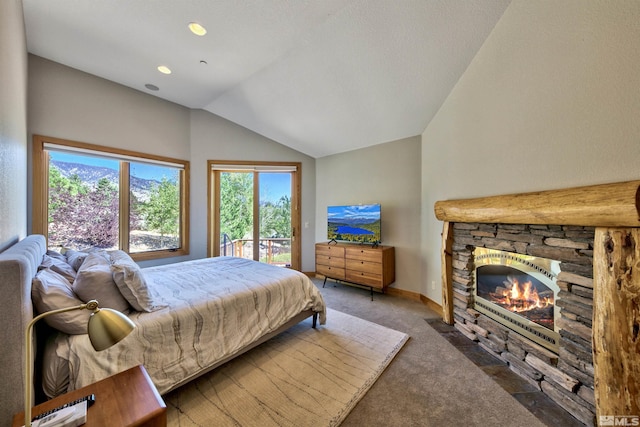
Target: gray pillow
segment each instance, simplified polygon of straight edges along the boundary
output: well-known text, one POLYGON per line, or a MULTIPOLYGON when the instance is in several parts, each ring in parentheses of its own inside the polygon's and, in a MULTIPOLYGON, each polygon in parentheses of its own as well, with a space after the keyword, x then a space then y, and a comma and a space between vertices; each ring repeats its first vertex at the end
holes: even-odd
POLYGON ((109 252, 111 259, 111 267, 114 279, 119 290, 133 308, 139 311, 151 312, 163 306, 155 302, 152 294, 140 268, 126 252, 119 250, 109 252))
POLYGON ((75 271, 79 270, 82 264, 88 255, 88 253, 74 250, 68 248, 65 252, 65 256, 68 264, 69 264, 73 267, 75 271))
MULTIPOLYGON (((32 281, 32 288, 31 292, 36 311, 40 314, 53 310, 81 305, 83 302, 74 293, 70 284, 63 276, 48 268, 39 271, 32 281)), ((62 313, 46 316, 44 319, 50 326, 62 332, 69 334, 86 334, 91 311, 84 309, 82 310, 74 310, 62 313)))
POLYGON ((110 308, 127 313, 129 310, 129 305, 127 301, 120 292, 113 279, 108 254, 104 251, 98 251, 88 254, 77 273, 76 279, 73 284, 73 289, 77 296, 85 303, 93 299, 97 300, 100 308, 110 308))
POLYGON ((43 256, 43 260, 38 269, 49 268, 61 275, 68 281, 72 284, 76 277, 76 270, 74 270, 72 266, 67 263, 64 257, 60 258, 54 257, 47 254, 43 256))
POLYGON ((53 250, 47 250, 46 255, 48 255, 54 258, 56 258, 66 262, 66 259, 64 255, 57 251, 53 250))

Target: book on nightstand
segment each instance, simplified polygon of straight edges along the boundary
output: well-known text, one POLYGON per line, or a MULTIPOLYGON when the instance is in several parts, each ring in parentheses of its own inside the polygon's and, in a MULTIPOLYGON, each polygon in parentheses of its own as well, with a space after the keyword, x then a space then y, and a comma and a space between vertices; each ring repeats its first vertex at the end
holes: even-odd
POLYGON ((32 422, 32 427, 75 427, 80 426, 86 423, 87 407, 87 401, 85 400, 73 405, 62 408, 46 414, 43 416, 38 418, 32 422))

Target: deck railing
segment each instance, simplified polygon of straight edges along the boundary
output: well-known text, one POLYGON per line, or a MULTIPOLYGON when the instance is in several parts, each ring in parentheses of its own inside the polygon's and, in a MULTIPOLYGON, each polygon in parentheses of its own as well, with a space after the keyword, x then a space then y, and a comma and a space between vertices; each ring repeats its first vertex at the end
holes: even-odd
MULTIPOLYGON (((291 262, 291 238, 260 238, 259 242, 260 246, 259 253, 260 261, 273 265, 284 266, 290 266, 291 262)), ((253 259, 253 239, 231 239, 224 233, 222 240, 220 250, 220 254, 224 256, 231 256, 249 259, 253 259)))

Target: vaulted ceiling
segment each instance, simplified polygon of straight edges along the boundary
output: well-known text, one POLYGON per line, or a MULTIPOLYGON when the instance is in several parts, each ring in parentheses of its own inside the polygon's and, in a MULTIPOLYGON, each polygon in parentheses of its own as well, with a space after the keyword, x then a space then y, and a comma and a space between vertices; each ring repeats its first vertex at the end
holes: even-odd
POLYGON ((206 110, 313 157, 321 157, 421 134, 468 66, 504 12, 511 0, 54 0, 23 0, 29 52, 57 62, 191 108, 206 110), (206 28, 207 35, 195 36, 186 26, 195 21, 206 28), (156 69, 160 64, 169 67, 173 73, 165 76, 156 69), (147 89, 146 85, 156 86, 158 90, 147 89))

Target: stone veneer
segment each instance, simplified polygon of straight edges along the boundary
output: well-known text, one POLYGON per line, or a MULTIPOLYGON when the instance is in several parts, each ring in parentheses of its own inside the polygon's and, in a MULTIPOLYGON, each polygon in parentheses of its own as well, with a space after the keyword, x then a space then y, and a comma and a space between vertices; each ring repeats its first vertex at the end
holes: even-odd
POLYGON ((518 374, 547 395, 583 423, 589 426, 595 425, 594 372, 592 356, 593 272, 593 254, 594 228, 575 226, 492 224, 474 223, 455 223, 453 229, 452 266, 454 326, 467 337, 507 363, 511 370, 518 374), (560 288, 556 305, 561 308, 559 355, 554 353, 525 338, 473 309, 474 265, 473 250, 476 246, 553 259, 561 262, 557 283, 560 288))

